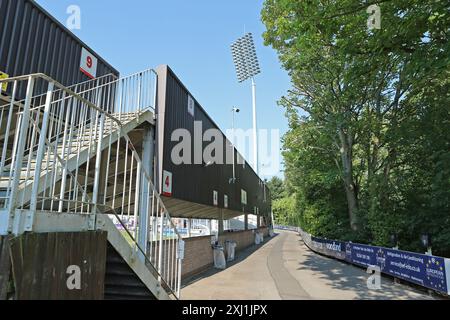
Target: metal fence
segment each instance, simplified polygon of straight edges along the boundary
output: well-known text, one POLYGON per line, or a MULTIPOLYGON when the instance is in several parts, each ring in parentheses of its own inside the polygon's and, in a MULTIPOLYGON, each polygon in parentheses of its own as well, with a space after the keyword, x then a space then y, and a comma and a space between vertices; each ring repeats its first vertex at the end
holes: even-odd
MULTIPOLYGON (((7 210, 11 218, 18 209, 28 211, 25 223, 25 231, 32 231, 36 211, 90 215, 90 228, 95 228, 96 214, 107 214, 115 216, 125 236, 156 271, 161 285, 178 297, 180 292, 181 262, 177 254, 181 238, 171 220, 170 216, 153 184, 151 175, 125 129, 126 125, 155 106, 157 76, 152 69, 121 79, 104 78, 67 88, 45 75, 37 74, 1 80, 0 84, 7 83, 13 87, 8 103, 0 106, 0 146, 1 150, 0 169, 0 209, 7 210), (26 98, 22 101, 15 101, 18 86, 26 86, 26 98), (48 89, 45 95, 35 95, 34 88, 44 86, 48 89), (132 228, 124 222, 132 217, 136 223, 132 228)), ((8 219, 8 232, 13 232, 13 218, 8 219)))
POLYGON ((274 225, 274 229, 283 230, 298 232, 300 232, 300 228, 298 227, 290 226, 274 225))

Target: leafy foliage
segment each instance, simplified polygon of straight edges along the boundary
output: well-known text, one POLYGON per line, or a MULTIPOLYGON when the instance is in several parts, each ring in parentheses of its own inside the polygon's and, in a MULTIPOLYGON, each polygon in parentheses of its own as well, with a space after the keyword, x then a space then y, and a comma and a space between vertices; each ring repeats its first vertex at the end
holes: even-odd
POLYGON ((274 201, 283 198, 285 195, 285 190, 282 179, 276 176, 274 176, 267 182, 267 186, 271 192, 271 200, 274 201))
POLYGON ((377 2, 381 10, 381 29, 368 29, 366 8, 373 3, 350 0, 328 1, 322 0, 297 1, 289 0, 266 0, 262 13, 262 19, 267 29, 264 35, 266 44, 277 50, 281 63, 291 76, 293 88, 278 102, 285 109, 290 129, 283 139, 286 170, 286 186, 288 200, 276 202, 277 210, 281 211, 281 205, 287 205, 286 213, 292 210, 299 219, 291 218, 311 233, 348 240, 368 242, 378 245, 389 245, 390 234, 398 233, 401 248, 422 251, 419 240, 423 232, 432 234, 434 252, 450 256, 450 40, 450 5, 447 1, 417 0, 381 0, 377 2))

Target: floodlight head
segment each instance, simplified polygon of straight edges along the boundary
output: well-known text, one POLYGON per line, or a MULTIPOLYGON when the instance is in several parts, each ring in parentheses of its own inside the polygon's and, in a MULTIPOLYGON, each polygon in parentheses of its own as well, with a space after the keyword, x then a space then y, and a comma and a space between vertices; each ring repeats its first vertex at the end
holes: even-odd
POLYGON ((235 41, 231 46, 233 60, 236 70, 238 81, 241 82, 253 77, 261 72, 260 69, 252 34, 248 33, 235 41))

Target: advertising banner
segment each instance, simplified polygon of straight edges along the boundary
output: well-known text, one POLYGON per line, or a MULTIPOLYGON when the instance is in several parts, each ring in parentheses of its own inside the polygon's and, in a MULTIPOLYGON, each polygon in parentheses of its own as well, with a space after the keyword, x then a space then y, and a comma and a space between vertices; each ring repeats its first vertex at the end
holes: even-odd
POLYGON ((445 259, 445 268, 446 272, 447 286, 447 294, 450 295, 450 259, 445 259))
POLYGON ((383 273, 435 290, 441 292, 448 293, 447 278, 446 272, 445 259, 441 257, 427 255, 380 247, 348 243, 346 245, 346 260, 356 265, 365 267, 372 266, 378 266, 383 273))
POLYGON ((341 241, 331 240, 311 236, 311 241, 310 243, 311 249, 320 253, 342 260, 346 260, 346 254, 345 250, 346 246, 346 243, 341 241))
POLYGON ((312 250, 316 252, 342 260, 361 267, 378 266, 382 273, 446 294, 450 295, 450 260, 442 257, 404 251, 380 247, 320 238, 311 235, 300 230, 300 233, 306 245, 312 250))
POLYGON ((136 230, 136 226, 134 216, 124 216, 119 219, 119 218, 114 215, 110 214, 109 217, 111 219, 118 230, 125 230, 124 225, 128 230, 129 231, 134 231, 136 230))

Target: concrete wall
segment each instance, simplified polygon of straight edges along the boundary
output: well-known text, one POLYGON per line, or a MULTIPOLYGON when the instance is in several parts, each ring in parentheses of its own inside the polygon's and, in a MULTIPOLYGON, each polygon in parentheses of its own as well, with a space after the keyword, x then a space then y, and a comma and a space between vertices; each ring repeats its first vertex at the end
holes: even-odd
POLYGON ((184 259, 182 263, 182 279, 203 271, 212 266, 213 262, 213 251, 211 247, 211 236, 203 236, 199 237, 195 237, 182 239, 185 241, 185 250, 184 259))
MULTIPOLYGON (((246 230, 248 231, 242 230, 244 231, 226 232, 225 230, 225 233, 219 236, 219 243, 224 246, 225 241, 228 240, 236 241, 237 243, 236 252, 238 252, 247 248, 253 244, 255 243, 255 237, 253 231, 254 230, 246 230)), ((263 232, 265 238, 266 237, 268 236, 268 229, 266 227, 258 229, 263 232)))
MULTIPOLYGON (((213 266, 214 263, 213 252, 211 245, 211 236, 205 236, 201 237, 185 238, 185 257, 182 264, 182 278, 185 279, 203 271, 213 266)), ((222 246, 226 240, 232 240, 237 242, 236 252, 241 251, 253 245, 255 240, 255 238, 253 230, 246 230, 248 231, 227 232, 219 236, 219 242, 222 246)), ((268 227, 264 227, 259 229, 259 230, 263 232, 265 238, 268 237, 268 227)))

